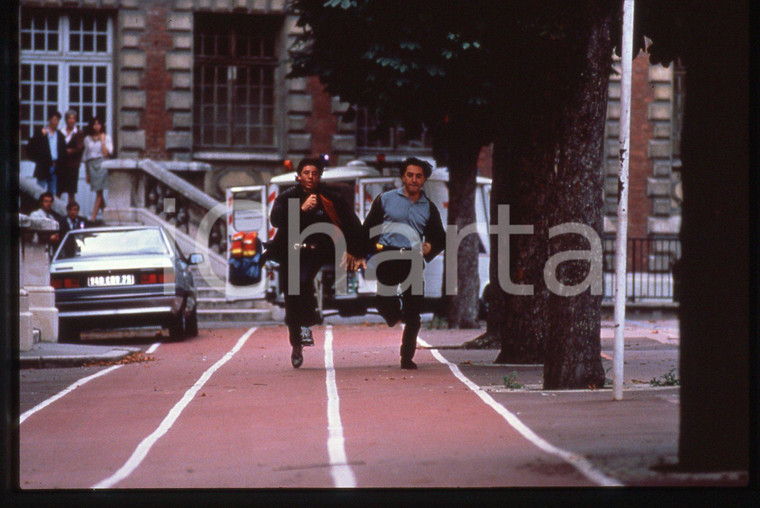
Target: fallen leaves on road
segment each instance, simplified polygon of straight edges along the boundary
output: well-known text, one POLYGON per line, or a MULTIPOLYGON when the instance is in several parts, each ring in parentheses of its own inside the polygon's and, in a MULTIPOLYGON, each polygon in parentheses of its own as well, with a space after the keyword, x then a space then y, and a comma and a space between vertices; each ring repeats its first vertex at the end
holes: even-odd
POLYGON ((141 351, 139 351, 128 355, 122 359, 109 361, 108 360, 87 362, 83 364, 84 367, 103 366, 121 365, 126 364, 147 362, 157 360, 152 355, 148 355, 141 351))

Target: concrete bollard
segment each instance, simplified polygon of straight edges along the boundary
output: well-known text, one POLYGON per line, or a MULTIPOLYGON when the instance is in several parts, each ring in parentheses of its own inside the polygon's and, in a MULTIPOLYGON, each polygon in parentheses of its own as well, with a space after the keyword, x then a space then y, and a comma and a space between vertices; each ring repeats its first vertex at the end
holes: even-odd
POLYGON ((32 314, 29 309, 29 303, 28 292, 24 289, 19 289, 19 351, 27 351, 31 350, 34 344, 34 338, 32 320, 32 314))

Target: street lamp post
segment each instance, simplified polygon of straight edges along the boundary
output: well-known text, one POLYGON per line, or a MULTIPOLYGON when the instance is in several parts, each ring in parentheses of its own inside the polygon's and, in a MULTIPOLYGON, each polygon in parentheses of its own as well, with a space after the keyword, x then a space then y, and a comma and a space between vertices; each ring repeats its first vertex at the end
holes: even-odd
POLYGON ((615 329, 613 375, 613 400, 623 400, 624 342, 625 312, 627 277, 627 239, 628 217, 628 181, 630 150, 631 82, 632 69, 634 0, 625 0, 623 6, 623 21, 621 63, 622 67, 621 80, 621 109, 619 143, 619 174, 616 243, 616 281, 614 299, 614 322, 615 329))

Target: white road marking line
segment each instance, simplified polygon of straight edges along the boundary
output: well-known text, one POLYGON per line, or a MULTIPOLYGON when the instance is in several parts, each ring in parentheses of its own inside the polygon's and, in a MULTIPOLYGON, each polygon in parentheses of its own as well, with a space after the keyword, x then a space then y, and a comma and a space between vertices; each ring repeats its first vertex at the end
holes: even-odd
POLYGON ((340 414, 340 402, 335 377, 332 346, 333 338, 332 326, 328 325, 325 332, 325 343, 324 347, 325 355, 326 381, 328 400, 328 406, 327 410, 329 435, 327 444, 332 476, 335 488, 356 488, 355 476, 348 462, 345 450, 345 441, 340 414))
POLYGON ((77 381, 68 387, 52 397, 48 399, 22 414, 19 419, 19 425, 32 415, 46 407, 69 393, 79 387, 96 378, 106 374, 123 366, 122 363, 118 365, 115 365, 84 378, 77 381))
POLYGON ((145 458, 153 445, 170 429, 186 406, 190 403, 197 393, 217 370, 228 361, 240 350, 251 335, 256 331, 255 327, 248 330, 238 341, 235 346, 205 372, 184 395, 164 419, 156 430, 141 442, 124 465, 112 475, 90 488, 97 489, 109 488, 126 478, 138 467, 145 458))
MULTIPOLYGON (((19 425, 32 415, 79 387, 83 385, 91 380, 106 374, 123 366, 124 365, 115 365, 92 375, 79 380, 67 388, 21 415, 19 419, 19 425)), ((146 352, 146 354, 153 354, 162 343, 158 343, 154 343, 146 352)))
MULTIPOLYGON (((495 400, 484 390, 461 373, 457 365, 451 363, 435 349, 430 349, 433 356, 441 363, 447 365, 454 375, 500 415, 514 428, 527 439, 541 450, 559 457, 573 466, 587 478, 602 486, 621 487, 622 483, 605 475, 596 469, 584 458, 571 452, 557 448, 537 435, 518 418, 495 400)), ((425 347, 431 346, 418 336, 418 342, 425 347)))

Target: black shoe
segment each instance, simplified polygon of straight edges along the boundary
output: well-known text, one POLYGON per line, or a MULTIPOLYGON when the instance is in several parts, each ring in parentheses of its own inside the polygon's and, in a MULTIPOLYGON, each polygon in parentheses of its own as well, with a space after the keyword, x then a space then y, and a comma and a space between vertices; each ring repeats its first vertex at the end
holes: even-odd
POLYGON ((301 342, 302 346, 314 346, 315 344, 313 337, 312 332, 308 327, 302 326, 300 330, 300 334, 301 342))
POLYGON ((410 359, 402 359, 401 362, 401 369, 408 370, 415 370, 418 368, 416 363, 410 359))
POLYGON ((291 357, 291 361, 293 368, 298 368, 302 365, 303 361, 302 346, 294 346, 292 352, 291 357))

